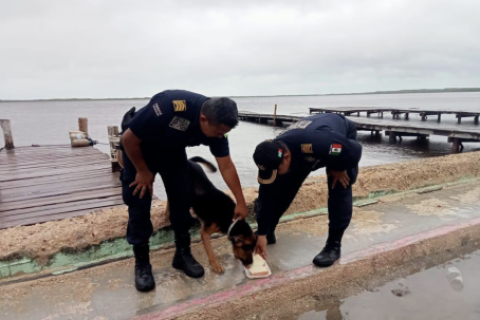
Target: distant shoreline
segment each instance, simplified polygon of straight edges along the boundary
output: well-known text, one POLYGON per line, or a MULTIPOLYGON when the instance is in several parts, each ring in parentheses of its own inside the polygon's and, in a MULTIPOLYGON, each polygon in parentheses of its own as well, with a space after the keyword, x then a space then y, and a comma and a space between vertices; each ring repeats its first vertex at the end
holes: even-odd
MULTIPOLYGON (((290 95, 276 95, 254 96, 229 96, 232 98, 252 98, 275 97, 280 97, 313 96, 331 96, 354 95, 368 95, 391 94, 405 94, 428 93, 451 93, 480 92, 480 88, 446 88, 444 89, 417 89, 407 90, 385 91, 366 92, 360 93, 350 93, 328 94, 312 94, 290 95)), ((109 100, 118 101, 141 100, 147 100, 152 97, 137 97, 135 98, 64 98, 42 99, 20 100, 15 99, 13 100, 4 100, 0 99, 0 103, 3 102, 32 102, 55 101, 100 101, 109 100)))

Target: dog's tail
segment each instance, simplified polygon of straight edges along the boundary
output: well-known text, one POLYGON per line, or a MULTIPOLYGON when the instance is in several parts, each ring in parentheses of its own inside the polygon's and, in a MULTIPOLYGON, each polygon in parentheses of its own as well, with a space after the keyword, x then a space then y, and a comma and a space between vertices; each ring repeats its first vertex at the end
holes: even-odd
POLYGON ((210 162, 201 157, 197 156, 190 158, 189 160, 193 162, 199 163, 203 165, 209 169, 209 171, 214 172, 218 171, 217 170, 217 168, 210 162))

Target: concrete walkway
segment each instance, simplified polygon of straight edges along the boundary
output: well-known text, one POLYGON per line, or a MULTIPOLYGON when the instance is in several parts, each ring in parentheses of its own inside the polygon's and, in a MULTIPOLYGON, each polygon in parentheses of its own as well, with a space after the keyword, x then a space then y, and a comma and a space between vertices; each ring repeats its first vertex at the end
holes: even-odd
MULTIPOLYGON (((170 267, 173 249, 153 252, 153 264, 157 288, 154 292, 143 294, 137 292, 133 285, 133 260, 129 259, 64 275, 11 284, 0 283, 0 319, 40 319, 44 320, 63 319, 127 319, 137 316, 142 319, 153 319, 176 318, 196 308, 199 310, 210 304, 217 306, 223 301, 235 299, 236 295, 271 288, 279 281, 286 281, 301 273, 334 274, 341 266, 336 266, 326 269, 310 268, 312 258, 322 249, 327 231, 327 216, 320 216, 280 225, 277 233, 278 243, 269 247, 269 264, 274 275, 266 280, 246 280, 241 264, 233 259, 229 243, 223 238, 214 241, 214 249, 227 272, 222 275, 214 274, 209 267, 201 244, 194 245, 194 254, 206 268, 206 277, 197 280, 191 279, 170 267)), ((446 187, 442 190, 424 194, 385 197, 377 204, 355 209, 355 215, 344 241, 342 265, 350 263, 372 248, 395 242, 397 247, 410 244, 418 235, 441 234, 433 231, 443 227, 443 234, 457 226, 477 224, 480 218, 480 181, 456 186, 446 187)))

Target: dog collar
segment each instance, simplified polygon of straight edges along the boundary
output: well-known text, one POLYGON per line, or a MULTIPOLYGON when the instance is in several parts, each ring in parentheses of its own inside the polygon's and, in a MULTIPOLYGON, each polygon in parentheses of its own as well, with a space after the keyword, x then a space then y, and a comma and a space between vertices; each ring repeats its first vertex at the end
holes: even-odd
POLYGON ((230 233, 234 226, 237 222, 239 219, 235 219, 230 226, 227 233, 227 236, 230 237, 230 233))

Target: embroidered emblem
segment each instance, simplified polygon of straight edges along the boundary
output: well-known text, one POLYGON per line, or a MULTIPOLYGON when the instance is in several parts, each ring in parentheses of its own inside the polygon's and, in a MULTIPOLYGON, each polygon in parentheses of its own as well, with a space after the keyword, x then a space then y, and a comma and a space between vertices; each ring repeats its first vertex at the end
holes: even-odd
POLYGON ((190 120, 183 118, 175 116, 171 121, 169 125, 171 128, 181 131, 186 131, 188 128, 190 124, 190 120))
POLYGON ((312 144, 301 144, 301 149, 303 153, 313 153, 313 149, 312 144))
POLYGON ((153 106, 154 111, 157 117, 161 116, 162 114, 162 113, 158 104, 156 102, 153 106))
POLYGON ((342 145, 340 144, 332 144, 330 150, 330 155, 332 155, 336 156, 341 154, 342 149, 342 145))
POLYGON ((306 120, 301 120, 293 124, 288 127, 287 127, 286 131, 288 131, 294 129, 304 129, 309 125, 313 122, 312 121, 306 120))
POLYGON ((283 154, 283 150, 282 149, 278 149, 278 157, 281 158, 283 154))
POLYGON ((187 109, 186 101, 184 100, 173 100, 172 103, 173 103, 174 111, 177 112, 185 112, 187 109))
POLYGON ((266 168, 262 165, 257 165, 257 167, 261 170, 265 170, 266 168))

